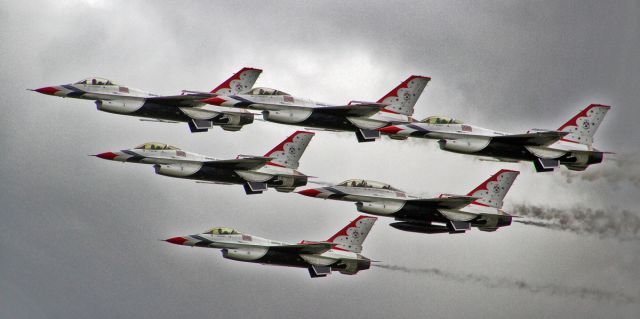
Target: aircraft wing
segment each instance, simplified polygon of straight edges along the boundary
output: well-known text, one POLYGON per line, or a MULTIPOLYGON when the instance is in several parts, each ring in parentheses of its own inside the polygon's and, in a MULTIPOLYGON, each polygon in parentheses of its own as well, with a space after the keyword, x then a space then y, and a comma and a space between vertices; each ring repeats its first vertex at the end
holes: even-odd
POLYGON ((221 168, 225 169, 242 170, 249 170, 258 168, 263 166, 274 158, 268 157, 252 156, 254 157, 246 157, 237 159, 225 160, 208 161, 204 162, 204 165, 211 167, 221 168))
POLYGON ((477 197, 465 196, 453 196, 449 197, 438 198, 424 199, 410 199, 405 202, 422 207, 434 208, 436 209, 440 208, 447 209, 455 209, 464 207, 470 204, 474 201, 478 199, 477 197))
POLYGON ((181 106, 185 107, 194 106, 202 104, 201 100, 208 98, 214 97, 216 94, 204 93, 195 93, 193 94, 188 94, 169 96, 164 96, 152 97, 146 98, 146 101, 164 105, 181 106))
POLYGON ((491 138, 491 143, 503 143, 513 145, 536 146, 547 146, 552 144, 556 142, 569 133, 570 132, 550 131, 544 131, 546 132, 541 132, 520 134, 497 136, 491 138))
POLYGON ((290 245, 278 246, 273 246, 269 247, 270 250, 289 253, 308 254, 320 254, 325 252, 329 250, 339 244, 328 242, 302 242, 304 243, 290 245))
POLYGON ((313 111, 317 113, 328 114, 346 117, 350 116, 355 117, 365 117, 370 116, 378 112, 388 104, 374 103, 363 103, 361 104, 356 104, 340 106, 319 107, 313 108, 313 111))

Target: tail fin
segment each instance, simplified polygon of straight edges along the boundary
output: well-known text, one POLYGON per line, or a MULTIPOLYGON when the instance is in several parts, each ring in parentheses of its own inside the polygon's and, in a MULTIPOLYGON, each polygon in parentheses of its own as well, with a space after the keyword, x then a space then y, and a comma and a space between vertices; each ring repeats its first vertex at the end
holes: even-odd
POLYGON ((361 215, 327 240, 327 242, 331 242, 339 244, 334 247, 335 248, 346 250, 358 253, 362 252, 362 245, 370 230, 378 217, 374 217, 361 215))
POLYGON ((427 84, 432 79, 428 77, 412 75, 395 88, 388 93, 376 102, 388 104, 390 105, 386 107, 382 110, 384 111, 402 114, 410 116, 414 113, 414 106, 427 84))
POLYGON ((595 104, 591 104, 576 115, 570 120, 559 128, 558 131, 571 132, 561 140, 583 144, 590 146, 593 142, 593 137, 600 124, 604 118, 607 112, 611 108, 610 106, 595 104))
POLYGON ((297 131, 290 136, 264 155, 266 157, 272 157, 273 159, 269 164, 288 168, 297 169, 299 165, 299 160, 306 149, 307 146, 311 140, 315 133, 303 131, 297 131))
POLYGON ((480 199, 475 200, 472 204, 497 208, 500 209, 503 205, 503 199, 509 190, 511 186, 520 172, 511 170, 502 169, 493 175, 469 193, 468 196, 478 197, 480 199))
POLYGON ((263 70, 251 68, 244 67, 221 84, 212 90, 211 93, 219 94, 224 95, 232 95, 237 94, 241 92, 247 91, 251 89, 259 76, 263 70))

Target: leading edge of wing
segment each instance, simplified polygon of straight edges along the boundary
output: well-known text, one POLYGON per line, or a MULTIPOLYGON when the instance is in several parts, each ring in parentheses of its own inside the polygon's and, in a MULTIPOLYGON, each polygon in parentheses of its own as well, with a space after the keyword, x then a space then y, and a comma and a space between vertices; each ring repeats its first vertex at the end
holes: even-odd
POLYGON ((272 157, 266 157, 255 156, 249 157, 227 160, 223 160, 209 161, 203 162, 205 166, 213 167, 229 169, 240 170, 246 170, 255 169, 261 167, 265 165, 273 159, 272 157))
POLYGON ((378 112, 388 105, 387 104, 377 103, 361 103, 357 104, 338 106, 319 107, 313 108, 313 112, 336 115, 341 116, 346 116, 363 117, 370 116, 378 112))
POLYGON ((415 204, 423 207, 438 208, 455 209, 465 207, 473 202, 478 199, 477 197, 467 196, 451 196, 449 197, 436 198, 426 199, 413 199, 407 200, 407 203, 415 204))
POLYGON ((329 242, 303 242, 299 244, 286 245, 282 246, 270 246, 269 249, 276 251, 289 253, 308 254, 320 254, 325 252, 331 249, 338 244, 329 242))
POLYGON ((547 146, 552 144, 556 142, 569 133, 570 132, 550 131, 544 131, 546 132, 541 132, 518 134, 509 135, 497 136, 492 137, 492 142, 499 142, 514 145, 537 146, 547 146))
POLYGON ((168 96, 164 96, 150 97, 146 98, 146 101, 165 105, 170 105, 190 106, 194 106, 202 104, 201 100, 212 97, 214 94, 201 93, 196 94, 188 94, 168 96))

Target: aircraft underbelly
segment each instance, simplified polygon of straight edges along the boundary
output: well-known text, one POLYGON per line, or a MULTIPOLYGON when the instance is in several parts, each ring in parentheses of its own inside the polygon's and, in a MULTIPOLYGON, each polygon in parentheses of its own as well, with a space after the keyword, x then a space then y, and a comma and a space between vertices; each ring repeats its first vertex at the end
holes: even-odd
POLYGON ((356 117, 347 117, 347 120, 353 124, 355 126, 361 129, 374 130, 385 126, 389 124, 389 123, 385 121, 381 121, 373 120, 368 118, 356 117))
POLYGON ((474 155, 510 159, 519 161, 523 160, 528 161, 534 160, 536 157, 523 146, 519 146, 507 144, 497 143, 490 143, 487 147, 478 152, 473 154, 474 155))
POLYGON ((178 107, 166 105, 162 105, 153 103, 145 103, 141 108, 136 111, 132 113, 126 114, 132 116, 173 121, 186 122, 191 119, 183 113, 178 107))
POLYGON ((440 209, 438 209, 438 213, 439 212, 444 216, 449 219, 453 221, 470 221, 475 218, 477 217, 477 215, 456 210, 440 209))
POLYGON ((566 151, 558 150, 545 147, 529 146, 525 146, 526 149, 537 157, 545 159, 555 159, 561 157, 567 153, 566 151))
POLYGON ((254 182, 261 182, 259 183, 265 182, 273 178, 273 175, 254 172, 252 171, 242 171, 238 170, 234 172, 236 174, 242 178, 247 181, 254 182))
POLYGON ((347 131, 356 131, 360 129, 352 124, 346 117, 342 117, 328 114, 318 113, 314 112, 305 120, 297 124, 303 126, 328 129, 347 131))
POLYGON ((197 180, 216 182, 236 184, 242 184, 246 181, 232 170, 216 168, 204 166, 204 167, 194 174, 186 178, 197 180))
POLYGON ((437 209, 426 208, 411 204, 407 203, 404 207, 392 216, 397 220, 408 221, 423 222, 425 223, 433 221, 440 222, 446 222, 448 219, 441 214, 437 209))
POLYGON ((334 263, 335 263, 336 260, 330 258, 322 257, 317 255, 307 254, 301 254, 300 257, 308 263, 312 265, 319 266, 328 266, 334 263))
POLYGON ((304 260, 299 254, 286 253, 279 251, 275 251, 270 248, 263 257, 252 262, 261 264, 283 266, 305 268, 309 267, 311 264, 304 260))
POLYGON ((212 119, 217 116, 221 114, 220 113, 199 109, 201 108, 187 107, 182 107, 178 109, 189 117, 193 119, 204 120, 208 120, 212 119))

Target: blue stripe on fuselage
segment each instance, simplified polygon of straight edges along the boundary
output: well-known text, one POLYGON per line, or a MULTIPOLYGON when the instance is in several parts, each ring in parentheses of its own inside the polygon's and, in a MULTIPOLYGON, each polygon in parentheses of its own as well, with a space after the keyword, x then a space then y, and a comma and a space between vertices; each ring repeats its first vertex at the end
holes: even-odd
POLYGON ((71 91, 71 92, 66 94, 66 96, 71 97, 78 97, 82 96, 88 92, 86 92, 75 87, 71 85, 62 85, 62 87, 63 87, 71 91))
POLYGON ((131 155, 132 157, 126 159, 127 162, 139 162, 145 158, 145 157, 138 154, 134 152, 127 150, 122 150, 120 151, 128 155, 131 155))
POLYGON ((243 98, 236 95, 231 95, 229 97, 235 100, 239 101, 241 102, 236 104, 233 106, 242 107, 246 107, 255 104, 257 104, 253 102, 243 98))

